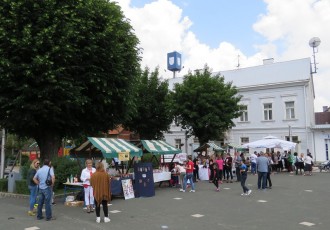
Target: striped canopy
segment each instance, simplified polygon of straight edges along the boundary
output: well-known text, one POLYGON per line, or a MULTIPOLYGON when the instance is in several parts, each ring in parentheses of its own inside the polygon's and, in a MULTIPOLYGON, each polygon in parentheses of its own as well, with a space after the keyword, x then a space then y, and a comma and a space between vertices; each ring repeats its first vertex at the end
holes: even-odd
POLYGON ((111 158, 118 157, 118 153, 123 152, 128 152, 130 153, 130 157, 137 156, 142 156, 142 150, 137 147, 134 145, 122 139, 110 138, 106 138, 88 137, 88 141, 70 151, 70 154, 75 156, 78 157, 83 157, 87 155, 89 155, 89 157, 99 157, 103 156, 105 158, 111 158))
POLYGON ((200 152, 204 151, 208 148, 211 148, 216 151, 223 151, 224 149, 217 145, 213 143, 207 143, 203 145, 194 150, 194 152, 200 152))
POLYGON ((175 154, 183 152, 181 150, 174 147, 164 141, 158 140, 141 140, 141 142, 145 149, 149 152, 155 155, 168 154, 175 154))

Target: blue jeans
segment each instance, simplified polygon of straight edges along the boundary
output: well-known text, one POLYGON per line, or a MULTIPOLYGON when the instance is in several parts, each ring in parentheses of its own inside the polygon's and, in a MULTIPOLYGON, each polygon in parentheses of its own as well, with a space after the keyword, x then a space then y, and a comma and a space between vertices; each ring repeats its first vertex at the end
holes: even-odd
POLYGON ((247 193, 249 190, 246 186, 245 184, 247 179, 247 174, 243 174, 242 176, 241 174, 241 184, 243 191, 243 193, 247 193))
POLYGON ((52 202, 52 192, 51 187, 47 187, 46 189, 39 189, 38 207, 37 218, 37 219, 41 219, 43 218, 42 213, 43 204, 45 203, 46 219, 51 219, 52 217, 51 200, 52 202))
POLYGON ((260 188, 264 189, 266 188, 267 172, 258 172, 258 189, 260 189, 260 188))
POLYGON ((29 210, 32 211, 36 202, 37 194, 38 186, 36 185, 33 186, 29 185, 28 187, 30 191, 29 204, 29 210))
POLYGON ((195 188, 193 180, 193 173, 186 173, 186 175, 184 179, 183 189, 185 192, 187 184, 187 180, 189 179, 191 184, 191 190, 195 190, 195 188))
POLYGON ((257 166, 255 162, 251 162, 251 172, 252 174, 256 174, 256 166, 257 166))

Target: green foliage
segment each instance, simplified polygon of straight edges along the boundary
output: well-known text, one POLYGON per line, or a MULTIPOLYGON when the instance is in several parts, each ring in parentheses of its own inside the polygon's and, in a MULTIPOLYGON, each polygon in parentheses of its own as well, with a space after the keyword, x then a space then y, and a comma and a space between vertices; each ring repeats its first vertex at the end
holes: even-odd
POLYGON ((16 185, 16 193, 19 194, 30 194, 26 180, 17 180, 15 181, 16 185))
POLYGON ((151 162, 154 169, 159 167, 160 157, 160 155, 155 155, 154 157, 152 153, 144 153, 142 158, 141 161, 141 162, 145 163, 147 162, 151 162), (156 157, 157 159, 157 160, 155 159, 156 157), (158 159, 158 163, 157 161, 158 159))
POLYGON ((54 188, 56 189, 63 188, 63 183, 65 183, 70 176, 71 175, 80 177, 81 171, 78 164, 77 160, 65 157, 60 157, 56 158, 53 158, 51 162, 54 167, 55 175, 55 184, 54 188))
POLYGON ((22 177, 22 179, 26 179, 27 177, 28 171, 32 162, 32 161, 29 160, 29 157, 25 156, 24 157, 24 161, 23 159, 23 155, 22 157, 22 164, 20 168, 20 173, 22 177))
POLYGON ((50 158, 56 154, 63 137, 75 138, 81 135, 90 135, 113 128, 115 125, 123 123, 130 118, 135 111, 135 106, 133 101, 136 78, 140 70, 138 41, 131 26, 116 2, 105 0, 82 0, 68 1, 46 0, 41 1, 29 0, 0 0, 0 126, 21 136, 34 138, 38 143, 41 153, 41 159, 50 158))
POLYGON ((7 192, 8 190, 8 179, 6 178, 2 179, 0 179, 0 192, 7 192))
POLYGON ((222 137, 224 132, 235 125, 231 119, 239 117, 240 113, 239 104, 241 97, 237 95, 238 91, 235 86, 232 86, 232 83, 225 83, 223 77, 218 74, 213 77, 210 69, 206 66, 203 71, 198 71, 194 74, 190 73, 184 77, 183 83, 175 85, 172 95, 172 106, 173 112, 177 119, 177 123, 188 129, 188 133, 196 136, 202 145, 210 140, 216 140, 222 137))
POLYGON ((162 82, 158 79, 159 71, 157 67, 152 73, 148 68, 144 68, 146 69, 140 74, 138 82, 136 86, 137 93, 136 100, 136 112, 133 116, 131 120, 126 122, 124 125, 132 131, 136 131, 140 135, 140 139, 162 139, 163 135, 163 132, 168 130, 173 118, 171 114, 168 101, 169 101, 168 81, 162 82))

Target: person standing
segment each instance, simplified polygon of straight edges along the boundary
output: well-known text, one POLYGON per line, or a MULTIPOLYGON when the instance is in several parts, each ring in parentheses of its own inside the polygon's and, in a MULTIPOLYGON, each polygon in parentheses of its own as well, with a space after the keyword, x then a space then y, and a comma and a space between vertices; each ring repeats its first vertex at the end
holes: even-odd
POLYGON ((220 184, 222 184, 222 180, 224 165, 224 161, 221 154, 220 154, 216 156, 218 157, 217 158, 215 162, 216 163, 218 164, 218 179, 220 184))
POLYGON ((212 183, 213 181, 213 183, 216 187, 216 191, 219 191, 219 177, 220 177, 219 173, 220 169, 219 171, 219 165, 218 160, 216 160, 213 165, 214 175, 212 183))
MULTIPOLYGON (((186 174, 186 170, 181 164, 177 164, 175 168, 175 169, 179 174, 179 182, 181 186, 180 192, 184 191, 183 190, 184 179, 186 174)), ((183 163, 185 164, 186 162, 184 161, 183 163)))
POLYGON ((81 176, 80 178, 83 184, 84 190, 84 198, 85 204, 87 208, 87 213, 93 212, 95 210, 93 209, 94 203, 93 189, 92 186, 90 184, 90 179, 93 173, 95 173, 96 170, 93 166, 92 168, 92 163, 93 163, 91 159, 87 159, 85 162, 86 168, 82 170, 81 176))
POLYGON ((193 176, 194 182, 198 182, 199 180, 199 162, 198 158, 195 158, 193 161, 194 165, 193 176))
POLYGON ((104 221, 105 223, 110 222, 110 220, 108 212, 108 203, 111 199, 110 190, 110 178, 109 174, 105 171, 104 164, 101 162, 97 162, 96 165, 96 172, 92 174, 90 181, 90 185, 92 186, 94 193, 96 217, 96 223, 100 223, 101 218, 100 217, 100 204, 102 204, 104 215, 104 221))
POLYGON ((256 175, 256 163, 257 157, 256 152, 257 154, 256 150, 253 154, 252 152, 250 156, 251 168, 251 173, 254 175, 256 175))
POLYGON ((40 162, 38 159, 34 159, 31 164, 27 175, 27 179, 28 187, 30 192, 29 203, 29 208, 28 215, 31 216, 35 216, 35 211, 34 207, 36 203, 38 188, 37 184, 33 181, 33 179, 36 173, 39 168, 40 162))
POLYGON ((232 183, 233 178, 232 169, 232 163, 233 159, 230 154, 231 153, 227 153, 227 155, 225 159, 224 171, 225 171, 226 176, 226 180, 227 184, 228 182, 232 183), (229 175, 230 177, 230 182, 229 179, 229 175))
POLYGON ((51 168, 51 162, 49 159, 45 159, 43 163, 43 167, 38 170, 33 178, 33 180, 39 187, 38 200, 37 219, 40 220, 44 218, 42 214, 43 203, 44 205, 45 203, 46 221, 55 220, 55 219, 52 215, 52 207, 51 209, 52 195, 53 195, 51 186, 53 186, 55 182, 55 176, 54 171, 52 166, 51 168), (47 179, 51 182, 50 184, 46 183, 47 179))
POLYGON ((260 157, 257 158, 257 162, 258 178, 258 189, 260 189, 265 190, 266 186, 266 181, 267 177, 268 167, 269 162, 268 159, 263 152, 260 152, 260 157))
POLYGON ((242 160, 240 163, 240 168, 241 180, 241 184, 243 191, 242 196, 246 196, 251 194, 252 190, 247 188, 245 184, 247 179, 247 171, 248 169, 246 165, 245 164, 245 160, 242 160))
POLYGON ((187 184, 188 179, 189 180, 191 184, 191 188, 190 192, 195 192, 195 187, 193 179, 194 163, 192 161, 192 157, 190 156, 188 156, 188 162, 186 164, 186 168, 185 166, 186 171, 186 175, 184 181, 183 191, 181 192, 185 192, 187 184))
POLYGON ((240 170, 240 166, 242 159, 240 156, 239 152, 236 152, 235 155, 235 170, 237 179, 236 182, 240 182, 241 180, 240 170))
POLYGON ((306 172, 309 172, 309 176, 313 175, 312 174, 313 159, 311 153, 308 153, 306 157, 304 159, 305 166, 304 173, 304 177, 306 174, 306 172))
POLYGON ((271 155, 271 153, 267 153, 268 163, 268 170, 266 180, 266 188, 271 189, 272 189, 272 184, 271 177, 270 178, 271 174, 272 171, 271 166, 273 163, 271 155))

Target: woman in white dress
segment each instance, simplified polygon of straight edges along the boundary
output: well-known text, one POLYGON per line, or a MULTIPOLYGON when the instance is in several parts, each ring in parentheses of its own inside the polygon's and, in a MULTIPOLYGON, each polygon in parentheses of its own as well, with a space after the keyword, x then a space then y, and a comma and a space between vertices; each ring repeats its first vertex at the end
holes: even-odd
POLYGON ((84 194, 85 204, 87 208, 87 213, 93 212, 94 210, 93 208, 94 204, 94 200, 93 189, 91 185, 90 184, 90 179, 93 173, 95 173, 96 170, 93 166, 92 168, 92 163, 93 163, 91 159, 87 159, 85 163, 86 167, 86 168, 82 170, 81 176, 80 178, 83 183, 84 190, 84 194))

